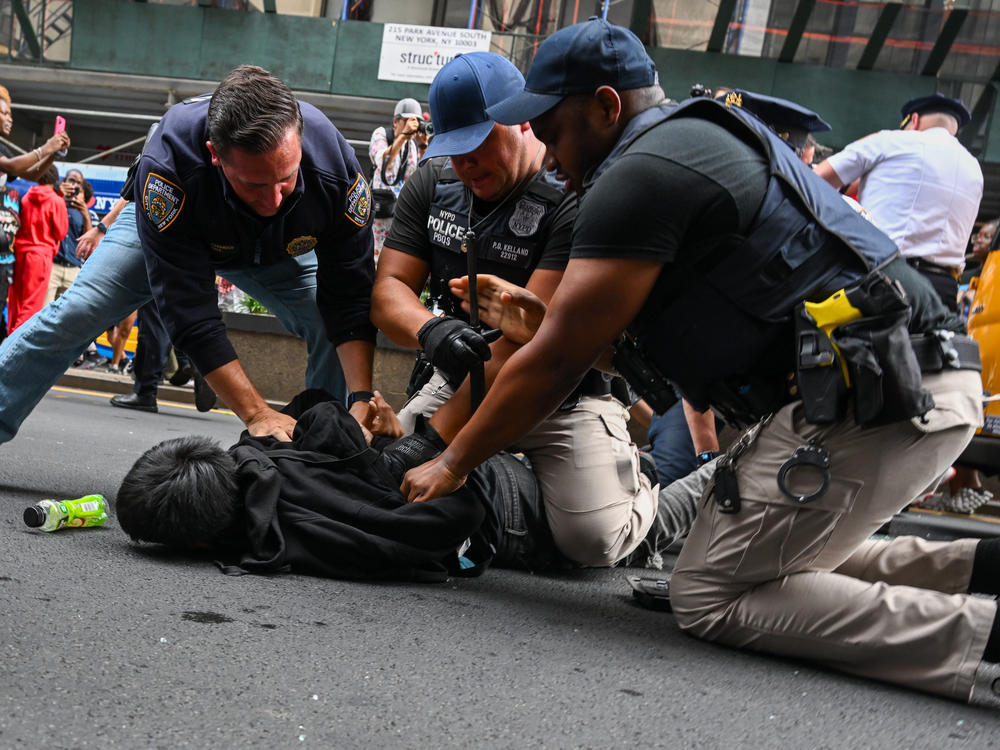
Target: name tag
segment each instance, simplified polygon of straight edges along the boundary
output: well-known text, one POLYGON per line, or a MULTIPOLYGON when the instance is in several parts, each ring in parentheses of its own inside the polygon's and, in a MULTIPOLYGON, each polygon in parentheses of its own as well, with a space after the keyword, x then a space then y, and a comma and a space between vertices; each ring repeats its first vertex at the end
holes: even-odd
POLYGON ((481 241, 480 248, 480 257, 495 262, 505 265, 524 269, 530 266, 538 246, 538 242, 529 242, 519 238, 514 239, 494 236, 488 236, 481 241))

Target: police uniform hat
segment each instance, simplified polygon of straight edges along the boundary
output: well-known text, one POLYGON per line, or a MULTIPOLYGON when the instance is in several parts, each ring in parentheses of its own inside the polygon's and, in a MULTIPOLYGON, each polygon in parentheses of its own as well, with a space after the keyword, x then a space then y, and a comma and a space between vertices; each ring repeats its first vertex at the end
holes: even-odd
POLYGON ((429 93, 429 100, 431 119, 434 124, 434 136, 420 162, 434 157, 467 154, 479 147, 491 132, 495 123, 487 114, 487 108, 521 90, 524 80, 522 74, 510 61, 498 54, 489 52, 474 52, 459 55, 441 68, 432 82, 429 93))
POLYGON ((901 127, 905 126, 912 114, 922 115, 932 113, 944 113, 957 118, 959 130, 971 121, 971 114, 960 99, 949 98, 939 93, 935 93, 931 95, 916 98, 906 102, 901 109, 901 115, 904 119, 901 127))
POLYGON ((601 86, 608 85, 620 91, 646 87, 659 83, 655 65, 637 36, 629 30, 593 16, 588 21, 560 29, 551 35, 540 45, 527 75, 524 90, 489 108, 488 113, 495 121, 506 124, 519 124, 538 117, 556 105, 567 96, 575 94, 591 94, 601 86))
POLYGON ((832 127, 816 113, 792 101, 738 89, 734 89, 719 97, 728 107, 739 107, 752 113, 765 123, 780 137, 795 149, 803 149, 810 133, 830 131, 832 127))

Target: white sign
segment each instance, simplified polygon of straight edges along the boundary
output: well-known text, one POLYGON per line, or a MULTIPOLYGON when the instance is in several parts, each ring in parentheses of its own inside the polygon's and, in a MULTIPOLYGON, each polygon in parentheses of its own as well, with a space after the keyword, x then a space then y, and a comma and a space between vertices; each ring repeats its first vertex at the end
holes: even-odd
POLYGON ((399 24, 384 24, 378 79, 385 80, 424 83, 431 83, 439 70, 459 54, 476 51, 489 51, 491 36, 489 31, 469 29, 434 27, 399 24))

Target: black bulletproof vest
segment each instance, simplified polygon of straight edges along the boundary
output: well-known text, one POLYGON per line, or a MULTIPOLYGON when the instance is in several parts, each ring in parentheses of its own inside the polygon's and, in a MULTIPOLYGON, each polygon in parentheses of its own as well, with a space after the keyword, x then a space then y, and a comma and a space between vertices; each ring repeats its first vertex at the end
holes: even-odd
MULTIPOLYGON (((564 199, 564 187, 551 175, 546 173, 532 179, 519 195, 511 198, 488 217, 472 215, 475 238, 473 242, 477 255, 478 274, 492 274, 524 287, 539 261, 548 239, 556 209, 564 199)), ((447 281, 467 274, 467 260, 461 249, 469 224, 471 193, 461 182, 452 168, 442 160, 427 221, 427 234, 433 250, 430 266, 430 292, 447 315, 467 319, 456 298, 449 292, 447 281)))
POLYGON ((629 328, 651 360, 699 410, 708 407, 715 391, 740 392, 754 382, 779 383, 795 367, 791 313, 803 299, 821 300, 897 254, 897 248, 891 240, 848 206, 841 196, 797 158, 793 151, 760 121, 741 110, 731 110, 715 101, 700 99, 673 109, 655 108, 634 119, 600 172, 645 131, 673 117, 697 117, 716 123, 763 153, 769 162, 771 174, 765 197, 746 236, 719 236, 711 246, 684 253, 664 270, 642 310, 629 328))

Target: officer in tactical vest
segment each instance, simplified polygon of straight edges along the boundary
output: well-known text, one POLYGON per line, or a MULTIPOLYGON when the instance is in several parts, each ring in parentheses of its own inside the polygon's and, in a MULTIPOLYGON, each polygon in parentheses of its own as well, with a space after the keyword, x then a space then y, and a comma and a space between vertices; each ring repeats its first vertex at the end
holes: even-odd
MULTIPOLYGON (((563 182, 543 167, 545 149, 526 124, 498 126, 484 112, 488 106, 522 89, 523 77, 509 61, 494 53, 463 54, 442 68, 431 85, 429 100, 436 133, 426 153, 424 164, 407 182, 400 195, 393 224, 381 254, 373 292, 372 319, 397 344, 420 348, 435 370, 399 415, 406 429, 418 428, 411 456, 420 454, 419 434, 428 428, 416 417, 435 414, 431 423, 446 443, 470 414, 468 371, 487 359, 487 383, 519 346, 503 337, 491 344, 473 326, 448 287, 448 281, 467 274, 466 250, 474 253, 479 272, 493 274, 525 287, 547 302, 560 281, 568 256, 577 199, 565 194, 563 182), (435 316, 418 299, 429 273, 431 297, 444 314, 435 316)), ((611 392, 611 379, 593 370, 574 386, 573 393, 537 414, 539 425, 515 445, 528 456, 541 488, 547 518, 557 548, 565 557, 584 565, 610 565, 637 549, 652 526, 656 512, 655 480, 640 471, 638 453, 627 434, 625 406, 611 392)))
POLYGON ((1000 705, 991 685, 1000 674, 1000 634, 996 602, 959 593, 985 577, 996 590, 997 555, 970 539, 942 545, 912 544, 902 566, 887 566, 865 543, 884 521, 931 485, 958 456, 982 420, 978 351, 924 279, 903 262, 889 239, 857 214, 758 120, 704 98, 665 109, 654 65, 633 33, 596 18, 554 33, 539 47, 523 92, 489 109, 496 122, 529 122, 548 149, 548 163, 585 189, 574 231, 570 262, 536 335, 500 373, 479 410, 438 458, 407 473, 402 488, 414 502, 435 497, 460 484, 471 467, 523 434, 572 389, 578 377, 613 348, 616 366, 655 409, 669 379, 696 408, 714 407, 734 423, 751 425, 719 461, 672 577, 672 605, 680 627, 697 636, 733 646, 819 660, 830 666, 958 699, 1000 705), (854 575, 834 574, 843 565, 854 575))

